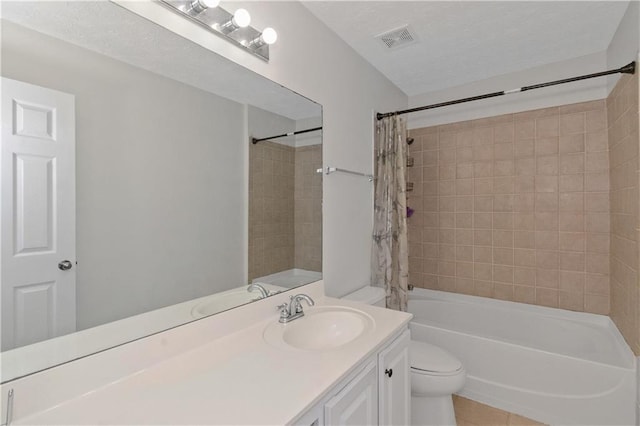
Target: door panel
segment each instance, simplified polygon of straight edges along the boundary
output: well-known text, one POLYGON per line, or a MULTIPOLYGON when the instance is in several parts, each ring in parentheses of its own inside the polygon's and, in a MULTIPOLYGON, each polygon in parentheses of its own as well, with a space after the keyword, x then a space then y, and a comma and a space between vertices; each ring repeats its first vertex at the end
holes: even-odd
POLYGON ((50 107, 39 105, 29 104, 19 100, 13 99, 13 110, 14 114, 13 125, 14 130, 13 133, 17 136, 46 139, 55 141, 56 120, 55 117, 55 107, 50 107))
POLYGON ((380 415, 380 425, 405 425, 410 424, 411 404, 411 388, 410 365, 409 349, 410 337, 410 331, 407 330, 379 354, 379 381, 380 415))
POLYGON ((29 155, 14 155, 14 160, 15 173, 14 178, 15 222, 15 254, 33 253, 53 250, 53 205, 55 205, 53 190, 54 158, 29 155))
POLYGON ((378 424, 377 373, 377 367, 375 363, 371 363, 340 392, 325 404, 325 424, 330 425, 351 425, 355 426, 364 425, 373 425, 378 424))
POLYGON ((54 311, 53 313, 55 282, 41 283, 14 287, 14 301, 15 343, 16 347, 27 345, 36 342, 54 337, 55 321, 54 311))
POLYGON ((58 267, 59 261, 68 260, 75 266, 75 117, 74 96, 67 94, 9 79, 1 78, 2 135, 0 157, 2 198, 0 211, 1 277, 2 302, 0 306, 2 327, 2 351, 69 333, 76 330, 75 283, 75 267, 62 272, 58 267))

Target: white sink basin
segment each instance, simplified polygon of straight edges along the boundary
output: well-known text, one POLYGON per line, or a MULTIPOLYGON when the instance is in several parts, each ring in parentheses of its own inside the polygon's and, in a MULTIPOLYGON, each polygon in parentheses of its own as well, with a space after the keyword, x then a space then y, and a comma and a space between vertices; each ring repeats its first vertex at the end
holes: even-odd
POLYGON ((306 315, 287 324, 273 323, 265 328, 264 337, 265 341, 278 347, 315 351, 332 350, 343 346, 374 330, 375 323, 372 317, 364 312, 351 308, 339 306, 318 306, 320 307, 305 308, 306 315))

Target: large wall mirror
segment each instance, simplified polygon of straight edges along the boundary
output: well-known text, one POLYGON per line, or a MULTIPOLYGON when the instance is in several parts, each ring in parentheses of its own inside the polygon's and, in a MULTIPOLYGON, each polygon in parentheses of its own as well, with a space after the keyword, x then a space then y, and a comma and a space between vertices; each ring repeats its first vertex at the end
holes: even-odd
POLYGON ((322 180, 315 170, 321 167, 321 130, 251 143, 251 138, 263 138, 322 126, 321 106, 109 2, 2 2, 2 122, 1 181, 2 189, 1 260, 2 382, 4 382, 321 279, 321 218, 322 180))

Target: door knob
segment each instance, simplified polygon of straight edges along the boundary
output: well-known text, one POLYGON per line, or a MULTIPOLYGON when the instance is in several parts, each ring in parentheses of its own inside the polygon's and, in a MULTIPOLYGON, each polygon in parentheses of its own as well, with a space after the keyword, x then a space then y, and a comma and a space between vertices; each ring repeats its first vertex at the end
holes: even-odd
POLYGON ((388 377, 392 377, 393 371, 392 369, 385 369, 385 373, 388 377))
POLYGON ((64 260, 58 263, 58 268, 63 271, 65 271, 71 269, 73 266, 72 262, 68 260, 64 260))

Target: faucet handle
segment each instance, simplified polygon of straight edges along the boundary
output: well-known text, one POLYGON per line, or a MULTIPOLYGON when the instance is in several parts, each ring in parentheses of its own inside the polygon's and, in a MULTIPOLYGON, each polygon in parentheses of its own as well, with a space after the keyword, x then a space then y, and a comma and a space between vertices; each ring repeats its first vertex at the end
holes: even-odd
POLYGON ((276 307, 280 312, 280 318, 287 318, 288 316, 288 305, 285 301, 285 303, 281 304, 276 307))

